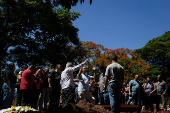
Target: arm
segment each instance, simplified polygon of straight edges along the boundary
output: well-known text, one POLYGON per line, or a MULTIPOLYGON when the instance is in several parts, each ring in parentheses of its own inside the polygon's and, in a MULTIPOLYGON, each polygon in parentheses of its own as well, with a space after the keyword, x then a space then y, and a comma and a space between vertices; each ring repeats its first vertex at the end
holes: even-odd
POLYGON ((11 80, 7 80, 6 82, 8 86, 9 90, 9 92, 11 92, 10 81, 11 80))
POLYGON ((21 70, 18 74, 17 81, 18 83, 20 81, 22 77, 21 78, 22 73, 21 70))
POLYGON ((31 81, 36 84, 37 84, 37 83, 36 79, 35 81, 32 74, 31 79, 31 81))
POLYGON ((121 86, 123 86, 124 78, 124 70, 122 70, 121 79, 121 84, 122 82, 121 86))
POLYGON ((78 78, 81 76, 82 71, 82 67, 81 67, 78 73, 77 79, 78 78))
POLYGON ((96 66, 93 66, 92 70, 93 69, 94 70, 94 74, 92 78, 92 79, 96 79, 96 66))
POLYGON ((85 61, 80 64, 75 66, 76 67, 72 67, 68 68, 68 71, 77 71, 77 70, 81 68, 79 67, 81 67, 90 59, 86 59, 85 61))
POLYGON ((153 84, 154 88, 152 92, 151 91, 149 95, 154 93, 156 90, 156 86, 154 82, 153 84))
POLYGON ((106 76, 105 79, 104 86, 104 90, 108 89, 107 88, 108 80, 109 80, 109 76, 106 76))
POLYGON ((109 78, 110 78, 109 73, 109 67, 106 68, 105 76, 104 89, 105 91, 107 88, 107 86, 109 78))
POLYGON ((40 83, 43 83, 43 80, 41 76, 39 76, 39 79, 40 83))
POLYGON ((129 95, 131 95, 131 87, 129 85, 129 95))
POLYGON ((51 88, 51 78, 48 78, 49 88, 51 88))
POLYGON ((163 95, 167 94, 166 93, 167 87, 166 82, 164 85, 165 89, 163 95))
POLYGON ((74 82, 81 82, 85 81, 85 80, 73 79, 74 82))
POLYGON ((12 73, 10 71, 6 71, 5 74, 5 82, 7 83, 9 90, 9 92, 11 92, 10 81, 10 77, 12 73))
POLYGON ((129 84, 129 88, 128 86, 129 92, 129 97, 131 94, 131 86, 132 84, 130 80, 129 84))

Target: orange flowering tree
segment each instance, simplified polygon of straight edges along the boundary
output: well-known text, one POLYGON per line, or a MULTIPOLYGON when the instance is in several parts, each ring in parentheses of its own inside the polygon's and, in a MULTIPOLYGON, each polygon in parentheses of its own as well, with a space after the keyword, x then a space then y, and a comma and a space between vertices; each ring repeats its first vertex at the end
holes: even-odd
POLYGON ((142 76, 142 78, 147 73, 149 68, 150 68, 148 64, 135 53, 136 52, 127 48, 122 48, 112 49, 104 48, 104 46, 100 44, 96 44, 92 42, 88 42, 88 41, 86 42, 82 42, 82 45, 83 47, 86 51, 86 57, 89 57, 90 59, 90 63, 89 61, 88 66, 89 68, 93 66, 94 65, 100 65, 102 64, 106 66, 110 64, 112 62, 108 59, 114 54, 116 54, 118 57, 118 63, 122 65, 124 68, 124 74, 125 82, 129 82, 128 81, 133 79, 135 74, 138 74, 142 76))

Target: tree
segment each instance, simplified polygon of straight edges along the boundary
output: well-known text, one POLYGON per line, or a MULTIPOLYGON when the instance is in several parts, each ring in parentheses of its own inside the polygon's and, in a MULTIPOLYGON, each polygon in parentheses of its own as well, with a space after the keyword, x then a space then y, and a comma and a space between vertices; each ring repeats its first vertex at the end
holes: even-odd
MULTIPOLYGON (((91 60, 91 61, 88 65, 89 69, 90 68, 94 65, 100 65, 102 64, 106 66, 110 64, 112 62, 108 59, 114 54, 116 54, 118 57, 118 63, 122 65, 124 68, 125 83, 126 82, 127 82, 132 79, 133 79, 134 75, 137 74, 142 75, 142 77, 146 74, 147 74, 150 67, 149 66, 143 59, 139 57, 139 56, 136 52, 131 50, 127 48, 126 49, 122 48, 112 49, 104 48, 104 46, 100 44, 96 44, 92 42, 82 42, 83 46, 87 52, 87 56, 89 56, 91 60)), ((89 73, 91 73, 90 71, 89 73)))
POLYGON ((61 0, 53 0, 53 2, 58 2, 58 5, 53 3, 48 0, 1 0, 0 3, 0 42, 0 61, 4 61, 3 59, 8 57, 8 61, 17 62, 18 66, 22 66, 23 64, 27 64, 31 62, 35 62, 40 65, 44 65, 51 64, 54 66, 58 63, 64 64, 68 61, 73 61, 73 58, 81 57, 81 54, 75 53, 78 49, 75 50, 71 50, 71 46, 75 47, 80 48, 81 44, 79 42, 78 33, 78 28, 76 28, 72 25, 72 21, 76 20, 80 16, 80 12, 72 12, 67 10, 63 8, 58 8, 60 4, 61 0))
POLYGON ((139 49, 136 50, 137 53, 146 61, 150 64, 154 66, 151 69, 153 70, 151 74, 150 72, 150 76, 156 74, 157 77, 157 74, 160 74, 165 78, 168 73, 168 72, 170 69, 170 62, 169 64, 170 60, 170 31, 166 32, 163 35, 156 38, 154 38, 148 42, 147 43, 143 48, 139 49))

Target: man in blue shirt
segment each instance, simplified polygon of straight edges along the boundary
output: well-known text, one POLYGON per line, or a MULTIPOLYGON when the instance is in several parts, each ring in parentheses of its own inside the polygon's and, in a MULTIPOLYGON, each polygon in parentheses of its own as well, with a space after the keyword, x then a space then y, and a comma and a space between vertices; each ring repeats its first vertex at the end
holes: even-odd
POLYGON ((127 103, 129 106, 130 104, 134 99, 135 103, 133 104, 138 105, 139 104, 140 96, 140 90, 142 86, 141 82, 139 80, 139 75, 135 75, 135 79, 130 81, 129 84, 129 99, 127 103))

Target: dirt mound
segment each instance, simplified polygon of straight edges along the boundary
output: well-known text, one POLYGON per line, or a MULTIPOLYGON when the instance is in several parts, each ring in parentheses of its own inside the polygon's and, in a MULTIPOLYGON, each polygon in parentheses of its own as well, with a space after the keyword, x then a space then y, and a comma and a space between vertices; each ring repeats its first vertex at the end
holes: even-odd
POLYGON ((113 113, 110 111, 105 109, 103 106, 97 105, 91 104, 93 103, 86 102, 82 100, 80 101, 75 105, 80 108, 81 108, 82 112, 87 113, 113 113))
POLYGON ((86 102, 83 100, 80 101, 76 104, 71 104, 73 103, 68 104, 63 108, 59 108, 51 110, 48 110, 47 113, 54 112, 63 113, 68 112, 72 113, 70 112, 77 113, 112 113, 111 111, 104 109, 104 107, 99 105, 95 105, 88 102, 86 102))

